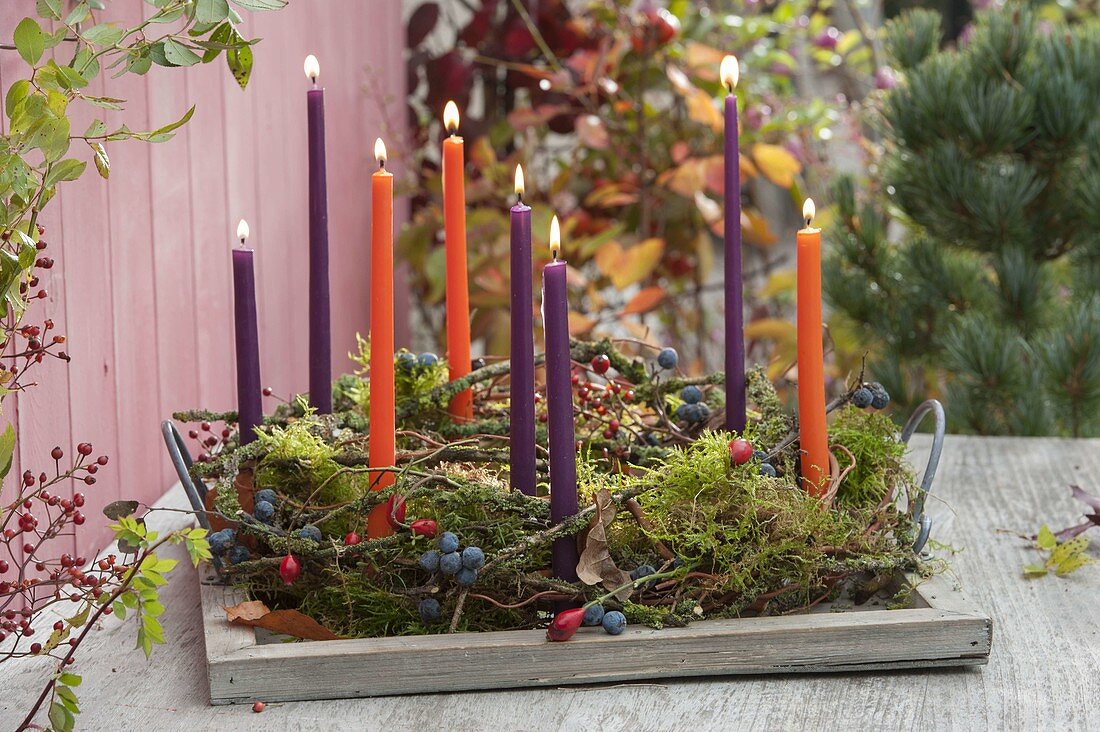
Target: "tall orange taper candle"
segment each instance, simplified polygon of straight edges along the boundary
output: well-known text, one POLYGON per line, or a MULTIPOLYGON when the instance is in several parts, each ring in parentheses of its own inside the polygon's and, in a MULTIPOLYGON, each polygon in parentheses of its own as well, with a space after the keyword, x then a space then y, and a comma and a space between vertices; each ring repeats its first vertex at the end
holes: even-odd
MULTIPOLYGON (((386 168, 386 149, 382 139, 376 139, 375 155, 380 167, 372 176, 371 262, 370 359, 369 387, 370 391, 368 448, 370 468, 390 468, 395 461, 394 314, 393 271, 393 176, 386 168)), ((368 517, 368 538, 376 538, 392 534, 387 515, 387 503, 374 507, 368 517)), ((371 471, 371 488, 379 491, 394 484, 394 472, 386 471, 371 471)))
POLYGON ((797 233, 797 324, 798 406, 802 473, 804 490, 817 497, 824 493, 829 476, 829 461, 825 398, 821 280, 821 237, 819 229, 810 228, 816 207, 811 199, 806 199, 803 209, 805 227, 797 233))
MULTIPOLYGON (((451 100, 445 107, 444 122, 449 135, 443 142, 442 168, 443 184, 446 275, 446 315, 447 355, 450 379, 453 381, 469 374, 471 365, 464 176, 464 140, 457 135, 459 116, 457 105, 451 100)), ((451 402, 449 411, 457 421, 472 419, 472 391, 468 389, 455 395, 451 402)))

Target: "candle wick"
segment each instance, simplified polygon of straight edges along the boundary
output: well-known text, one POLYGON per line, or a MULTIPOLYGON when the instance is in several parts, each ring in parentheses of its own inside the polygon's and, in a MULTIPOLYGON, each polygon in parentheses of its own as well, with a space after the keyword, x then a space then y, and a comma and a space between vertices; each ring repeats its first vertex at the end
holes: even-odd
POLYGON ((812 221, 812 217, 806 217, 805 220, 805 228, 810 228, 812 221))
POLYGON ((379 165, 379 170, 385 170, 385 166, 386 162, 383 158, 378 161, 379 165))
POLYGON ((733 95, 734 93, 732 84, 727 84, 727 88, 728 92, 729 95, 733 95))
POLYGON ((521 192, 517 192, 517 204, 522 204, 523 202, 523 193, 521 192))
POLYGON ((554 261, 558 261, 559 253, 559 249, 555 247, 552 251, 553 262, 554 261))

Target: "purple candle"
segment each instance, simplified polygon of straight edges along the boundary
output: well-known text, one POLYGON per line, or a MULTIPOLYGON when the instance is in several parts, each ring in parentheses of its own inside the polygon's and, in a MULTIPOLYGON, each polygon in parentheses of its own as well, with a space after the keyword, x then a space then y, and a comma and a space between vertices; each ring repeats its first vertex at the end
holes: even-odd
POLYGON ((511 427, 510 444, 510 488, 535 496, 536 480, 535 457, 534 368, 534 354, 532 300, 532 278, 531 209, 522 202, 524 187, 522 168, 517 166, 515 180, 517 202, 510 211, 511 227, 511 324, 510 391, 511 427))
POLYGON ((724 271, 725 285, 725 356, 726 412, 725 429, 743 434, 746 424, 746 389, 743 314, 742 250, 737 98, 734 91, 739 75, 738 62, 734 56, 726 56, 721 63, 720 71, 721 81, 728 91, 725 103, 724 195, 725 199, 724 229, 725 239, 724 271))
POLYGON ((319 65, 314 55, 308 55, 304 64, 305 74, 312 80, 313 88, 307 91, 309 202, 309 385, 310 404, 320 413, 332 412, 331 381, 331 337, 328 254, 327 199, 325 141, 324 90, 316 87, 316 80, 319 73, 319 65))
MULTIPOLYGON (((543 268, 543 292, 542 313, 545 336, 551 501, 551 520, 555 526, 578 511, 577 478, 567 292, 567 263, 558 258, 560 247, 560 230, 556 215, 551 223, 550 244, 555 260, 543 268)), ((566 581, 574 582, 578 579, 576 569, 579 557, 574 536, 565 536, 555 540, 552 547, 552 568, 555 576, 566 581)))
POLYGON ((257 315, 253 258, 253 250, 243 247, 250 231, 247 223, 242 219, 238 225, 237 234, 242 246, 232 251, 234 294, 234 318, 237 382, 239 439, 242 446, 255 439, 254 427, 262 423, 262 415, 257 315))

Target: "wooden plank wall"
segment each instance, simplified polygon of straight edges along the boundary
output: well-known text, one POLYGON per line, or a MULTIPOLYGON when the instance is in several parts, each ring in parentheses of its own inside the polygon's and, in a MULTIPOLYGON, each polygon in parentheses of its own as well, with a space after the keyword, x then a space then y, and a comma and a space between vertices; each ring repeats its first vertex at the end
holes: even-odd
MULTIPOLYGON (((75 543, 80 552, 92 553, 110 537, 101 507, 124 496, 154 502, 175 480, 159 437, 159 421, 173 411, 190 407, 235 408, 230 249, 238 218, 248 219, 256 252, 264 383, 284 395, 307 387, 307 266, 305 80, 301 63, 308 52, 320 59, 327 110, 334 372, 345 371, 356 331, 367 333, 369 292, 369 176, 373 169, 373 140, 393 133, 393 121, 404 117, 404 37, 399 0, 327 0, 323 3, 294 0, 285 11, 246 16, 244 34, 264 39, 255 49, 255 71, 247 92, 239 90, 222 61, 185 70, 156 68, 145 78, 97 79, 92 92, 127 99, 127 111, 102 113, 109 127, 125 120, 133 129, 149 128, 176 119, 192 104, 198 105, 192 121, 170 142, 153 146, 135 142, 111 144, 112 177, 105 182, 92 173, 65 187, 43 216, 50 253, 58 262, 46 280, 50 297, 34 309, 32 317, 52 317, 67 336, 72 365, 50 362, 37 373, 43 386, 5 403, 3 420, 15 423, 19 438, 11 482, 25 469, 45 470, 52 447, 88 440, 112 459, 95 486, 85 488, 88 520, 75 543)), ((34 0, 7 0, 0 4, 0 37, 7 44, 19 19, 34 14, 34 0)), ((15 52, 0 50, 0 88, 6 89, 24 69, 15 52)), ((133 22, 149 7, 138 0, 111 2, 110 18, 133 22)), ((398 344, 407 344, 406 303, 399 303, 398 344)), ((400 176, 400 161, 390 166, 400 176)))

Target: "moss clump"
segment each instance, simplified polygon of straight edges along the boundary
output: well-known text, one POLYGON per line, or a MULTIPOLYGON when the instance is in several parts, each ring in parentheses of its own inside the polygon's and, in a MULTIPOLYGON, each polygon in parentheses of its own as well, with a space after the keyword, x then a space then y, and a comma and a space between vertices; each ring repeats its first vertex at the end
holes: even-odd
POLYGON ((850 405, 841 409, 836 415, 830 427, 830 440, 833 445, 843 446, 846 450, 833 450, 841 470, 851 469, 837 492, 836 501, 842 506, 868 507, 877 505, 900 488, 912 483, 912 471, 905 461, 906 446, 896 438, 896 425, 889 418, 879 413, 863 411, 850 405))

